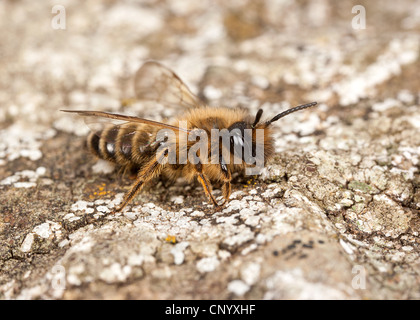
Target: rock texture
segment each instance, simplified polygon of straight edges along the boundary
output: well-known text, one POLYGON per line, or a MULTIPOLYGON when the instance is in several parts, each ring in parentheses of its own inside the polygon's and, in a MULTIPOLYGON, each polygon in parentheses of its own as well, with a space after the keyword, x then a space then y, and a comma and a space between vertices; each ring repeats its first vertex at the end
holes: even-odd
POLYGON ((420 90, 420 1, 359 1, 366 13, 366 29, 357 29, 362 20, 352 1, 175 1, 142 1, 61 1, 67 17, 59 21, 52 5, 23 1, 0 1, 0 299, 127 299, 420 299, 420 90), (91 109, 135 114, 160 121, 183 111, 140 102, 126 103, 134 94, 131 80, 137 68, 148 59, 158 60, 174 70, 207 104, 246 108, 254 112, 260 107, 271 116, 289 107, 316 100, 319 107, 288 117, 276 124, 276 156, 260 176, 235 176, 231 201, 221 212, 214 212, 199 186, 178 181, 171 186, 159 179, 146 188, 122 214, 109 214, 131 183, 108 164, 95 159, 82 148, 88 129, 81 119, 58 111, 62 109, 91 109), (57 29, 57 24, 65 23, 65 29, 57 29))

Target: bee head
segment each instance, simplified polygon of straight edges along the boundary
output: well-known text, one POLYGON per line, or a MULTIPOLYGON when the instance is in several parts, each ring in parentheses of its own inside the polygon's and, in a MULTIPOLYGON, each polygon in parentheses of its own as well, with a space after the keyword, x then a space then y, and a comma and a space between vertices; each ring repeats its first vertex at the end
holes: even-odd
MULTIPOLYGON (((256 114, 253 122, 241 121, 233 123, 228 129, 230 138, 230 150, 231 154, 242 154, 242 161, 246 161, 247 155, 249 156, 255 157, 257 152, 258 146, 262 143, 263 145, 265 141, 257 139, 257 130, 265 130, 274 122, 290 114, 316 105, 317 101, 312 103, 301 105, 287 110, 277 115, 270 120, 264 122, 260 122, 263 113, 263 109, 259 109, 256 114)), ((263 139, 271 139, 264 134, 265 138, 263 139)), ((267 143, 271 145, 271 142, 267 143)))

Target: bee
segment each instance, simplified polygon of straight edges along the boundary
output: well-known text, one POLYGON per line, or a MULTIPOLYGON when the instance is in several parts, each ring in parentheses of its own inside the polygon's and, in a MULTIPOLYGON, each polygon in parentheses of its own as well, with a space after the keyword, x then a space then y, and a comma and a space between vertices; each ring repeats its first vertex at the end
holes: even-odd
POLYGON ((259 158, 265 164, 274 155, 274 143, 271 124, 283 117, 300 110, 315 106, 316 102, 301 105, 287 110, 266 121, 261 121, 263 110, 259 109, 255 116, 250 115, 246 109, 207 106, 195 96, 179 77, 172 71, 158 62, 148 61, 139 68, 134 77, 134 85, 136 99, 154 101, 166 106, 177 106, 185 109, 185 113, 168 123, 159 122, 138 117, 99 111, 75 110, 60 110, 66 112, 76 113, 86 118, 85 122, 93 129, 87 140, 87 145, 91 152, 99 158, 113 162, 127 170, 138 173, 136 178, 130 189, 125 195, 121 204, 114 211, 122 211, 127 205, 142 189, 149 182, 161 174, 171 181, 183 176, 189 182, 196 180, 202 185, 205 195, 216 208, 221 208, 230 198, 232 173, 252 168, 259 158), (222 183, 223 203, 218 203, 212 193, 212 182, 222 183), (204 142, 197 148, 197 137, 204 142), (214 139, 214 132, 222 132, 226 135, 217 135, 214 139), (211 139, 200 139, 206 135, 211 139), (181 154, 188 156, 181 159, 181 154))

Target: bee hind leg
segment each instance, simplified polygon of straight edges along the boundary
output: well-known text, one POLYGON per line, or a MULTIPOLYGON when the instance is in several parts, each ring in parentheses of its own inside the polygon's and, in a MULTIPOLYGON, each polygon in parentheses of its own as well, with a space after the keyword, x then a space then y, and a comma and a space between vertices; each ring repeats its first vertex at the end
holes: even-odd
POLYGON ((147 163, 139 173, 137 180, 133 184, 129 192, 125 194, 124 198, 121 204, 116 208, 114 212, 119 212, 123 210, 127 205, 135 196, 139 192, 140 192, 146 183, 161 173, 165 163, 165 157, 162 156, 154 158, 147 163))

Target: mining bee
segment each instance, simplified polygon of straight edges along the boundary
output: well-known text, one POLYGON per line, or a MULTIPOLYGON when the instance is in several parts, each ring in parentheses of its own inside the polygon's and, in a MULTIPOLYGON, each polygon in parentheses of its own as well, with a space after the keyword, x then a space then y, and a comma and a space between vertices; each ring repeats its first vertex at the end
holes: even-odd
POLYGON ((266 121, 261 121, 263 110, 259 109, 255 116, 251 116, 246 110, 238 108, 210 107, 201 102, 175 73, 158 62, 148 61, 140 67, 135 76, 134 83, 136 99, 154 101, 167 106, 177 106, 185 108, 185 113, 169 123, 158 122, 138 117, 98 111, 70 110, 61 110, 67 112, 73 112, 85 117, 85 122, 93 129, 87 140, 87 144, 92 153, 98 157, 118 164, 125 170, 138 173, 135 181, 116 211, 121 211, 145 185, 155 177, 162 175, 171 180, 183 177, 190 182, 196 180, 201 184, 207 197, 216 208, 223 206, 228 200, 231 193, 231 185, 232 173, 254 168, 259 161, 263 166, 272 156, 274 152, 271 124, 281 118, 294 112, 314 106, 316 102, 298 106, 285 111, 266 121), (222 184, 223 202, 219 204, 213 195, 211 182, 218 182, 222 184))

